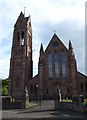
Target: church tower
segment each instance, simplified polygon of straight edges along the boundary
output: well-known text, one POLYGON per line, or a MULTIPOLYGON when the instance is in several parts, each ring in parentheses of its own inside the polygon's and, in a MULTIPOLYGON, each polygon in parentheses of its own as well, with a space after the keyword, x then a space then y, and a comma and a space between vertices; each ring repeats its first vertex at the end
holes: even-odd
POLYGON ((31 19, 30 15, 29 17, 25 17, 25 15, 21 12, 14 26, 13 36, 13 40, 11 54, 10 64, 9 81, 9 95, 13 97, 13 98, 17 100, 22 99, 25 92, 25 88, 26 89, 28 88, 27 83, 32 78, 33 70, 32 52, 32 32, 31 19))

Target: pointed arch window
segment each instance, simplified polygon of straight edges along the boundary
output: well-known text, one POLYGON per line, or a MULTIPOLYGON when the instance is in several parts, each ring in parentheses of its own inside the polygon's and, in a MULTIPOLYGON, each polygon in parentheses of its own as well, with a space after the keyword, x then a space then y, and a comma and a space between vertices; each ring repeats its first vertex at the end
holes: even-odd
POLYGON ((24 33, 23 30, 21 34, 22 39, 21 43, 22 41, 22 45, 24 45, 24 33))
POLYGON ((59 76, 59 69, 58 58, 58 54, 55 50, 54 56, 55 66, 55 77, 58 78, 59 76))
POLYGON ((20 33, 18 31, 17 36, 18 41, 20 41, 20 33))
POLYGON ((31 85, 30 90, 32 93, 33 91, 33 85, 31 85))
POLYGON ((65 58, 65 54, 62 50, 61 56, 62 66, 62 77, 65 78, 66 78, 66 63, 65 58))
POLYGON ((20 79, 21 78, 17 77, 15 79, 15 87, 19 87, 20 85, 20 79))
POLYGON ((80 85, 81 88, 81 92, 85 91, 84 90, 84 86, 82 82, 80 85))
POLYGON ((50 52, 48 55, 48 74, 51 79, 52 77, 52 54, 50 52))

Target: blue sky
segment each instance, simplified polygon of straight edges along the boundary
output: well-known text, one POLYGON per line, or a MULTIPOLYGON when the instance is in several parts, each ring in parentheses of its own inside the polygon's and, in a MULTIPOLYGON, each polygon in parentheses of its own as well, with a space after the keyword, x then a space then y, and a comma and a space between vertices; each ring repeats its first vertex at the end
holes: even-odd
POLYGON ((33 49, 34 71, 34 75, 37 74, 39 50, 41 42, 42 44, 43 42, 44 49, 46 48, 54 33, 54 29, 56 32, 56 33, 60 38, 67 48, 69 40, 71 40, 74 48, 75 54, 77 61, 77 66, 79 71, 83 73, 85 73, 85 0, 0 0, 0 45, 0 78, 7 78, 9 75, 9 69, 11 53, 12 40, 13 34, 14 25, 21 11, 23 11, 24 13, 24 7, 26 7, 25 11, 25 16, 29 16, 29 14, 31 15, 33 34, 33 49))

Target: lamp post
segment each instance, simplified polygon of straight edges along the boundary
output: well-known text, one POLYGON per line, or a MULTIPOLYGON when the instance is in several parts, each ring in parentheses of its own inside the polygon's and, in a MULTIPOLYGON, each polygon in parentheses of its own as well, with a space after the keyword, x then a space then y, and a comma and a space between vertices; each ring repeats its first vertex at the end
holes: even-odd
POLYGON ((38 84, 36 84, 36 96, 37 94, 36 99, 36 104, 38 101, 38 84))

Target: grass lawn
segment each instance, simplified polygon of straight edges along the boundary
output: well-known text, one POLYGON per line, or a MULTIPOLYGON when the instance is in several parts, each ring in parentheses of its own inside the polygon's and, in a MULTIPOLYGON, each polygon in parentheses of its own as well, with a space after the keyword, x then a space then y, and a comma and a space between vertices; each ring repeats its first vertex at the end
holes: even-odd
POLYGON ((62 102, 72 102, 72 100, 70 99, 66 99, 68 100, 62 100, 62 102))
POLYGON ((39 104, 35 102, 29 102, 29 106, 28 107, 30 108, 35 106, 39 104))

